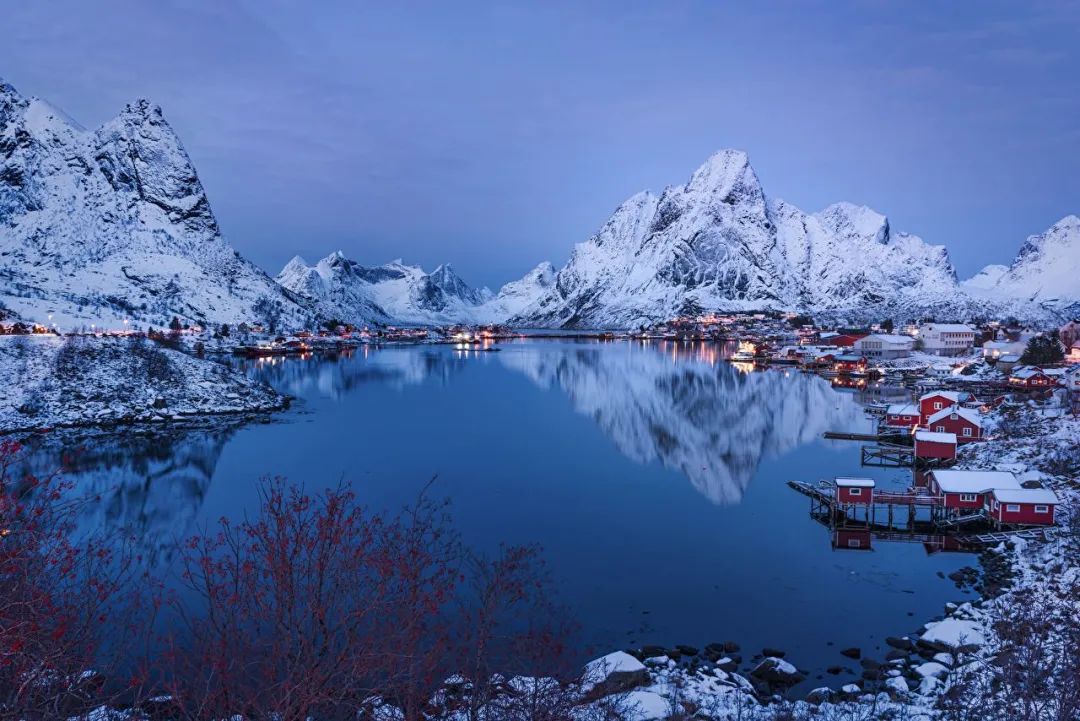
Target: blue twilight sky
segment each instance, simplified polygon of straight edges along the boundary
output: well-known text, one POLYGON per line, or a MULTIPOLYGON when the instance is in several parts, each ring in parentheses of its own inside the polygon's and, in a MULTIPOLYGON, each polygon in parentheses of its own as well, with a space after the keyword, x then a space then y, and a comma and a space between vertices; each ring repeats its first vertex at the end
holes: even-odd
POLYGON ((622 200, 639 190, 683 182, 706 157, 723 146, 746 149, 768 193, 811 211, 841 199, 866 204, 888 215, 895 227, 947 245, 962 277, 990 262, 1009 262, 1025 237, 1080 209, 1080 4, 1071 2, 841 2, 495 2, 289 2, 285 0, 1 0, 0 74, 25 94, 47 98, 88 127, 105 121, 136 96, 159 102, 196 164, 227 237, 239 250, 273 273, 296 252, 313 261, 339 248, 365 264, 400 258, 429 268, 448 260, 469 283, 497 286, 547 259, 561 266, 574 244, 587 238, 622 200))

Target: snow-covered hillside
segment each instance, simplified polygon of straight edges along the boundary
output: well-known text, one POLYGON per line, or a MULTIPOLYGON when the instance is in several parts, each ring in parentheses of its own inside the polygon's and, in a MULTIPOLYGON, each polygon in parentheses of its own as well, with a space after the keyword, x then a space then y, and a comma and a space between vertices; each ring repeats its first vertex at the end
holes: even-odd
POLYGON ((24 318, 45 323, 49 317, 62 328, 98 323, 119 326, 123 319, 160 326, 174 315, 194 321, 231 322, 258 320, 297 324, 310 315, 307 309, 257 267, 240 257, 223 239, 198 176, 180 142, 158 107, 142 99, 128 105, 119 115, 95 130, 86 130, 43 100, 22 97, 13 87, 0 81, 0 303, 24 318))
POLYGON ((165 348, 142 338, 102 338, 83 336, 63 337, 46 335, 0 336, 0 386, 6 390, 0 397, 0 433, 47 428, 172 421, 218 414, 254 413, 278 410, 286 406, 286 399, 266 386, 222 364, 165 348))
POLYGON ((892 230, 886 217, 862 206, 841 202, 811 215, 786 202, 767 197, 745 153, 723 149, 700 167, 685 185, 669 187, 658 196, 646 191, 627 200, 592 238, 576 247, 567 265, 558 273, 551 291, 516 316, 515 323, 572 326, 628 326, 674 316, 688 299, 706 309, 726 310, 772 308, 873 317, 929 311, 944 314, 964 314, 974 307, 958 289, 956 275, 944 246, 930 246, 917 237, 892 230))

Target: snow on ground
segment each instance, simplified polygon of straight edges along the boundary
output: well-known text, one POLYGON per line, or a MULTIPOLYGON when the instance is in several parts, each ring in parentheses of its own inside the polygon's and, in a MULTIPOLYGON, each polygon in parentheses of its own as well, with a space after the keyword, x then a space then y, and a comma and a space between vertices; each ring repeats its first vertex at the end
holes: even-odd
POLYGON ((287 400, 275 391, 217 362, 197 358, 139 338, 99 338, 91 336, 61 337, 49 335, 0 336, 0 385, 5 391, 0 398, 0 432, 70 426, 104 425, 137 422, 159 422, 212 414, 261 412, 283 408, 287 400))

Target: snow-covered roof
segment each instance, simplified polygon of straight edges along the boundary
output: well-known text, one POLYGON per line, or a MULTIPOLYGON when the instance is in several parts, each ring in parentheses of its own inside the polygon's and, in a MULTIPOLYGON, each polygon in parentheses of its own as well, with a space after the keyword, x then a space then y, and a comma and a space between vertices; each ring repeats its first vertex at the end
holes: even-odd
POLYGON ((931 323, 923 326, 929 330, 934 330, 940 332, 951 332, 974 333, 974 329, 967 325, 963 324, 945 324, 931 323))
POLYGON ((1013 473, 1005 471, 971 471, 949 470, 935 470, 932 474, 938 486, 943 492, 952 493, 976 493, 990 490, 1011 489, 1017 489, 1022 488, 1013 473))
POLYGON ((960 417, 980 427, 983 425, 977 411, 959 406, 951 406, 953 407, 944 408, 931 415, 927 422, 928 426, 936 421, 941 420, 953 414, 957 414, 960 417))
POLYGON ((912 404, 892 404, 887 407, 886 412, 889 415, 912 415, 916 416, 920 414, 919 408, 912 404))
POLYGON ((839 477, 835 479, 835 485, 839 487, 868 487, 872 488, 876 485, 874 479, 862 478, 839 477))
POLYGON ((957 441, 955 433, 935 432, 918 429, 915 433, 915 440, 918 441, 944 443, 956 444, 957 441))
POLYGON ((1046 375, 1046 372, 1041 368, 1034 366, 1022 366, 1018 368, 1014 368, 1011 374, 1012 377, 1023 379, 1034 377, 1038 375, 1046 375))
POLYGON ((993 489, 993 496, 999 501, 1005 503, 1055 504, 1058 504, 1058 498, 1052 490, 1044 488, 1021 488, 1012 489, 993 489))
POLYGON ((1015 363, 1019 361, 1020 356, 1016 354, 1008 354, 1000 356, 999 362, 1011 363, 1015 363))
POLYGON ((878 341, 884 343, 904 345, 906 346, 914 344, 914 338, 909 336, 892 334, 872 334, 860 339, 856 343, 862 343, 868 341, 878 341))
POLYGON ((843 354, 835 357, 835 360, 839 361, 856 362, 862 360, 862 356, 854 354, 843 354))
POLYGON ((920 396, 920 401, 935 397, 942 397, 952 401, 958 403, 967 398, 970 394, 966 392, 939 390, 926 393, 920 396))

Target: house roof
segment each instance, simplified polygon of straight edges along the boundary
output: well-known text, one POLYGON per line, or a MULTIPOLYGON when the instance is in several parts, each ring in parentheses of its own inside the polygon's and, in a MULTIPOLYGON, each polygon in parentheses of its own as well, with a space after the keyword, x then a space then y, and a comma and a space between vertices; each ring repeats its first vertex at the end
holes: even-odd
POLYGON ((874 487, 876 482, 872 479, 864 478, 838 477, 835 480, 835 485, 839 487, 874 487))
POLYGON ((1024 379, 1034 377, 1037 375, 1047 375, 1041 368, 1034 366, 1022 366, 1018 368, 1014 368, 1011 374, 1012 377, 1024 379))
POLYGON ((942 492, 953 493, 977 493, 992 490, 1022 488, 1013 473, 1004 471, 978 471, 936 470, 931 473, 942 492))
POLYGON ((955 391, 938 390, 936 391, 932 391, 922 395, 919 399, 920 401, 935 397, 942 397, 957 403, 965 401, 971 394, 967 392, 955 391))
POLYGON ((1019 361, 1020 356, 1016 354, 1007 354, 999 357, 999 362, 1011 363, 1015 363, 1019 361))
POLYGON ((1059 503, 1058 498, 1052 490, 1044 488, 1021 488, 1014 489, 994 489, 992 493, 997 500, 1004 503, 1054 504, 1059 503))
POLYGON ((835 360, 840 361, 846 361, 855 362, 863 360, 862 356, 854 354, 844 354, 835 356, 835 360))
POLYGON ((929 324, 925 324, 924 327, 930 330, 935 330, 939 332, 959 332, 974 333, 974 329, 967 325, 963 324, 944 324, 933 323, 929 324))
POLYGON ((918 430, 914 433, 916 442, 920 441, 929 442, 945 443, 956 444, 957 440, 955 433, 934 432, 923 430, 918 430))
POLYGON ((911 415, 916 416, 920 415, 919 409, 913 404, 892 404, 887 407, 886 412, 889 415, 911 415))
POLYGON ((953 407, 944 408, 931 415, 927 421, 928 425, 945 418, 953 414, 955 414, 981 428, 982 422, 977 411, 959 406, 951 406, 953 407))
POLYGON ((909 336, 892 334, 871 334, 860 339, 860 341, 879 341, 885 343, 913 345, 915 339, 909 336))

